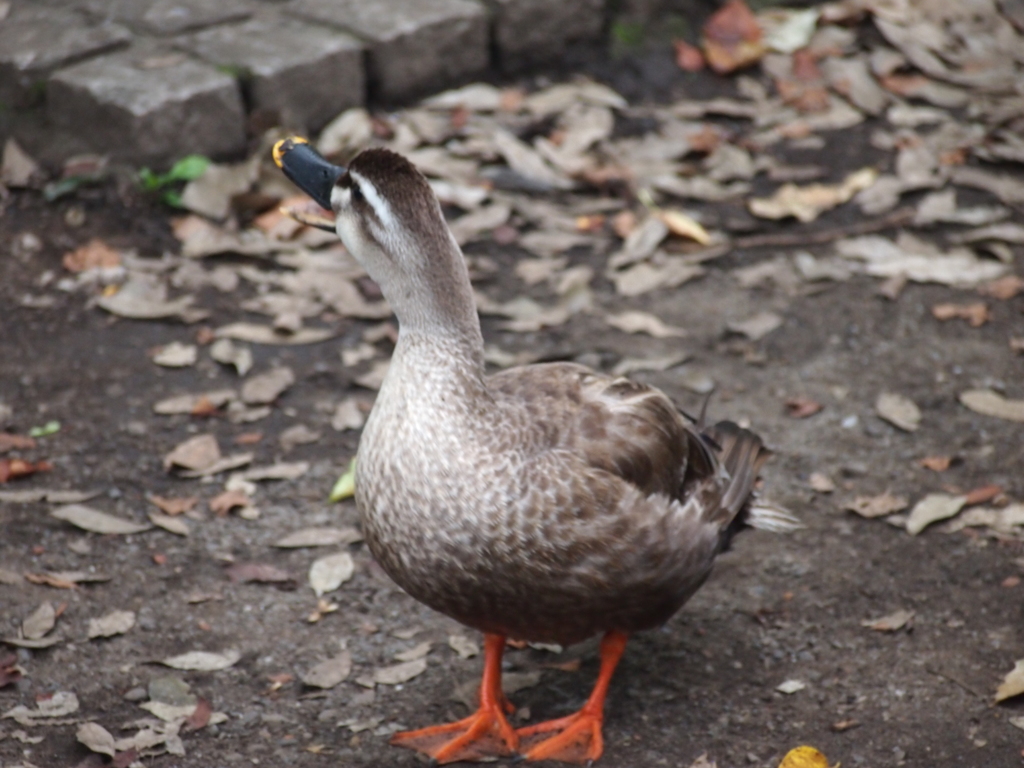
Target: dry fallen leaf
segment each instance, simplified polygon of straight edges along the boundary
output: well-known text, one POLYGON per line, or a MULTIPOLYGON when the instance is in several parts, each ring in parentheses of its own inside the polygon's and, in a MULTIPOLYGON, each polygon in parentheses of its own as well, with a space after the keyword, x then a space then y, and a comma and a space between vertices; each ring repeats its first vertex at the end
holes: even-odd
POLYGON ((449 635, 448 642, 449 647, 457 653, 460 658, 466 659, 471 658, 479 654, 479 645, 464 635, 453 635, 449 635))
POLYGON ((317 597, 337 589, 354 575, 354 563, 349 553, 341 552, 315 560, 309 569, 309 582, 317 597))
POLYGON ((1013 298, 1024 290, 1024 279, 1014 274, 1010 274, 979 287, 978 292, 983 295, 992 297, 998 300, 1005 301, 1013 298))
POLYGON ((935 493, 926 496, 913 507, 906 525, 907 532, 915 536, 933 523, 950 518, 959 513, 966 503, 966 497, 935 493))
POLYGON ((684 329, 668 325, 655 315, 642 311, 630 310, 614 315, 608 315, 604 320, 612 326, 629 334, 644 333, 656 338, 684 337, 688 334, 684 329))
POLYGON ((176 341, 160 348, 152 358, 153 362, 164 367, 178 368, 194 365, 198 356, 198 349, 195 345, 185 344, 176 341))
POLYGON ((665 209, 659 209, 655 211, 655 215, 662 220, 672 234, 693 240, 703 245, 711 243, 711 237, 702 225, 694 219, 680 211, 665 209))
POLYGON ((210 499, 208 503, 210 510, 219 516, 226 516, 234 507, 248 507, 251 503, 251 499, 244 491, 238 490, 227 490, 210 499))
POLYGON ((24 705, 18 705, 3 714, 0 719, 12 718, 20 724, 31 727, 40 725, 45 723, 45 719, 52 718, 64 717, 78 711, 80 705, 76 693, 65 691, 59 691, 49 696, 44 695, 36 700, 36 709, 30 709, 24 705))
POLYGON ((333 688, 345 680, 349 676, 352 666, 351 654, 346 650, 342 650, 338 655, 319 663, 301 675, 300 679, 305 685, 323 689, 333 688))
POLYGON ((232 649, 221 653, 202 651, 194 651, 164 659, 159 662, 175 669, 197 671, 216 671, 226 669, 232 666, 240 660, 241 652, 232 649))
POLYGON ((1000 394, 988 389, 980 389, 966 391, 960 394, 959 399, 961 403, 976 413, 1017 422, 1024 422, 1024 400, 1018 400, 1008 399, 1000 394))
POLYGON ((702 32, 702 46, 707 63, 716 73, 725 74, 757 62, 765 53, 762 31, 757 19, 742 0, 731 0, 707 20, 702 32))
POLYGON ((72 504, 59 507, 49 512, 52 517, 68 522, 84 530, 107 535, 133 534, 148 530, 153 526, 146 524, 136 523, 78 504, 72 504))
POLYGON ((808 686, 804 682, 794 679, 788 679, 774 688, 776 690, 784 694, 790 695, 805 689, 808 686))
POLYGON ((192 470, 204 470, 216 464, 221 458, 221 453, 215 436, 211 434, 202 434, 193 437, 179 444, 163 458, 164 469, 170 470, 174 467, 181 467, 192 470))
POLYGON ((395 654, 394 658, 402 662, 406 662, 425 657, 429 652, 432 646, 432 642, 426 641, 409 649, 395 654))
POLYGON ((804 397, 794 397, 786 400, 785 403, 787 411, 787 415, 793 418, 807 418, 821 411, 825 407, 821 403, 810 398, 804 397))
POLYGON ((945 472, 952 463, 953 457, 940 455, 928 456, 923 458, 918 461, 919 465, 927 469, 937 472, 945 472))
POLYGON ((423 673, 427 667, 427 658, 420 658, 414 660, 387 667, 376 669, 373 674, 373 682, 378 684, 391 685, 397 685, 406 682, 423 673))
POLYGON ((184 414, 208 416, 237 397, 237 392, 232 389, 224 389, 192 394, 179 395, 164 399, 156 403, 153 407, 154 412, 161 415, 169 415, 184 414))
POLYGON ((933 316, 940 321, 944 321, 952 319, 965 319, 971 327, 980 327, 993 318, 987 306, 983 301, 969 304, 943 303, 934 305, 931 310, 933 316))
MULTIPOLYGON (((8 138, 4 144, 2 156, 0 163, 0 183, 11 188, 19 188, 28 187, 39 173, 40 168, 37 162, 23 150, 21 146, 12 138, 8 138)), ((10 3, 0 4, 9 10, 10 3)), ((5 13, 0 13, 0 21, 2 21, 5 13)))
POLYGON ((748 208, 755 215, 763 218, 778 219, 792 216, 805 223, 814 220, 822 213, 848 201, 858 192, 871 186, 877 178, 877 171, 872 168, 864 168, 848 175, 842 183, 837 185, 815 184, 802 187, 790 183, 782 186, 769 198, 753 198, 748 201, 748 208))
POLYGON ((915 611, 905 610, 898 610, 893 613, 877 619, 861 621, 861 625, 868 628, 876 631, 889 632, 893 632, 897 631, 910 623, 915 615, 915 611))
POLYGON ((9 480, 28 476, 40 472, 48 471, 52 470, 52 465, 46 461, 31 462, 20 459, 0 459, 0 484, 9 480))
POLYGON ((783 318, 773 312, 761 312, 743 321, 734 321, 727 323, 728 330, 742 335, 753 341, 758 341, 771 333, 783 324, 783 318))
POLYGON ((76 732, 76 739, 93 752, 107 755, 111 757, 115 757, 115 741, 113 735, 99 724, 92 722, 80 724, 76 732))
POLYGON ((866 518, 874 518, 886 516, 903 510, 909 505, 909 501, 906 497, 893 495, 887 491, 876 496, 858 496, 851 502, 845 503, 844 508, 866 518))
POLYGON ((678 66, 685 71, 690 72, 696 72, 702 70, 705 63, 703 55, 700 49, 682 40, 673 40, 673 44, 675 51, 675 59, 678 66))
POLYGON ((342 528, 320 527, 302 529, 287 535, 271 545, 280 548, 293 548, 344 545, 358 542, 362 540, 362 534, 354 528, 350 527, 342 528))
POLYGON ((89 620, 87 634, 88 639, 103 638, 126 633, 135 625, 136 616, 133 611, 115 610, 99 618, 89 620))
POLYGON ((1024 659, 1016 661, 1013 669, 1006 675, 1003 681, 999 686, 995 695, 994 702, 997 703, 1024 693, 1024 659))
POLYGON ((819 493, 832 493, 836 487, 834 481, 826 474, 819 472, 814 472, 809 476, 808 485, 815 491, 819 493))
POLYGON ((32 640, 40 639, 52 630, 56 623, 57 614, 53 605, 47 601, 42 604, 22 622, 22 636, 27 639, 32 640))
POLYGON ((248 583, 252 582, 277 584, 284 588, 294 588, 296 584, 295 580, 288 572, 269 564, 255 563, 235 563, 225 569, 225 573, 233 583, 248 583))
POLYGON ((865 271, 870 275, 887 278, 902 275, 915 282, 932 283, 966 287, 971 287, 997 279, 1007 272, 1007 266, 998 262, 980 258, 968 249, 956 248, 943 252, 933 244, 905 232, 894 241, 878 235, 868 235, 836 241, 836 252, 843 257, 859 259, 865 261, 865 271))
POLYGON ((875 406, 876 411, 880 417, 898 428, 907 432, 913 432, 918 429, 922 416, 920 410, 914 402, 903 395, 883 391, 878 397, 875 406))
POLYGON ((295 375, 289 367, 277 367, 246 380, 242 386, 240 395, 243 402, 250 405, 259 405, 272 403, 295 382, 295 375))
POLYGON ((68 271, 77 273, 91 269, 104 268, 112 268, 120 266, 121 262, 120 252, 112 248, 99 238, 94 238, 84 245, 63 255, 62 264, 68 271))

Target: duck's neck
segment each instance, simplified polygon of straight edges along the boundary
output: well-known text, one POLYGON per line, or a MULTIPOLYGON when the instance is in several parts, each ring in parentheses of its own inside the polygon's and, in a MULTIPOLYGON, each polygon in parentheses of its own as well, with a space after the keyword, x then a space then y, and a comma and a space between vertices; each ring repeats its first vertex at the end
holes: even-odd
POLYGON ((423 253, 417 261, 415 273, 403 275, 402 279, 382 282, 381 287, 399 322, 399 339, 395 355, 401 359, 432 347, 444 350, 444 354, 431 362, 477 378, 483 378, 483 339, 465 259, 454 239, 449 237, 443 242, 436 242, 429 253, 423 253))

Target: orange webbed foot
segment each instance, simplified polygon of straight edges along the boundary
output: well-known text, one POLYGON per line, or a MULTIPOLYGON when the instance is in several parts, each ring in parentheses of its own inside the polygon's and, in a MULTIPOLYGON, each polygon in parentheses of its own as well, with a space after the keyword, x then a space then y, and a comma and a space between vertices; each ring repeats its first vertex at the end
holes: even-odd
POLYGON ((521 747, 526 749, 523 759, 531 761, 554 760, 572 763, 585 763, 599 759, 603 752, 602 728, 604 704, 613 673, 624 652, 627 641, 627 634, 613 629, 604 636, 600 647, 601 667, 595 687, 583 708, 574 714, 566 717, 544 722, 517 730, 521 747), (546 738, 541 735, 556 733, 546 738))
POLYGON ((456 722, 410 731, 395 733, 390 740, 392 745, 413 749, 428 755, 441 764, 459 761, 474 761, 490 757, 513 756, 518 746, 518 737, 509 724, 500 708, 481 708, 471 716, 456 722))
POLYGON ((505 711, 514 711, 514 707, 503 694, 501 688, 501 660, 506 638, 489 634, 485 638, 485 661, 480 693, 480 706, 474 714, 456 722, 393 734, 390 743, 427 754, 440 764, 514 755, 518 747, 518 736, 506 719, 505 711))
POLYGON ((525 751, 522 758, 530 761, 553 760, 571 763, 585 763, 599 759, 603 751, 602 724, 602 716, 586 709, 569 716, 544 722, 516 730, 521 746, 525 751), (557 732, 551 736, 545 735, 553 732, 557 732))

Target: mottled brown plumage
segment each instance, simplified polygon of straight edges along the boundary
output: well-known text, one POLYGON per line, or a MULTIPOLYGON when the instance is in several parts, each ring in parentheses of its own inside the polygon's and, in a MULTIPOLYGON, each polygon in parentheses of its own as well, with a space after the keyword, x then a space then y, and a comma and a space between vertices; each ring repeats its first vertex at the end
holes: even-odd
MULTIPOLYGON (((526 755, 535 759, 593 757, 600 753, 600 704, 627 634, 664 623, 708 577, 715 558, 743 522, 781 530, 793 520, 751 506, 753 484, 767 454, 757 436, 726 421, 703 432, 680 413, 662 392, 624 378, 613 378, 572 363, 531 365, 484 376, 482 338, 465 264, 426 180, 403 158, 386 150, 367 150, 341 176, 331 196, 343 242, 379 284, 399 319, 400 331, 392 362, 360 440, 355 495, 369 548, 388 574, 415 599, 491 636, 571 643, 605 631, 608 663, 594 699, 581 713, 591 746, 577 755, 572 744, 526 755)), ((485 692, 486 701, 456 745, 435 746, 437 728, 410 734, 408 745, 444 760, 505 753, 516 746, 492 693, 485 692), (462 741, 475 742, 482 723, 503 733, 504 752, 468 751, 462 741)), ((491 686, 500 642, 487 655, 491 686)))

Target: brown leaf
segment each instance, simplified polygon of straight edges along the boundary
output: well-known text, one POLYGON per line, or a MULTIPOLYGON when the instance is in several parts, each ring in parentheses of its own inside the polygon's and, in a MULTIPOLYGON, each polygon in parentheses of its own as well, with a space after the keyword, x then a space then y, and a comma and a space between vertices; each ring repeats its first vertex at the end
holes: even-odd
POLYGON ((209 504, 210 510, 219 516, 226 516, 234 507, 245 507, 250 505, 251 501, 248 495, 241 491, 226 491, 210 499, 209 504))
POLYGON ((848 719, 842 720, 836 722, 831 725, 831 729, 835 732, 839 733, 861 726, 860 722, 854 719, 848 719))
POLYGON ((702 70, 705 64, 704 57, 700 49, 682 40, 674 40, 673 44, 675 51, 675 58, 677 65, 683 70, 689 72, 696 72, 702 70))
POLYGON ((160 509, 164 513, 171 516, 176 516, 190 511, 198 502, 198 497, 181 497, 167 498, 154 495, 149 495, 148 500, 160 509))
POLYGON ((812 399, 804 397, 796 397, 785 400, 787 415, 793 418, 806 418, 820 412, 824 406, 820 403, 812 399))
POLYGON ((1003 489, 1001 486, 992 484, 979 487, 969 491, 966 495, 965 506, 973 506, 986 503, 1003 493, 1003 489))
POLYGON ((703 30, 702 43, 707 64, 717 73, 724 74, 757 62, 765 52, 760 25, 754 15, 742 0, 730 0, 721 9, 709 18, 703 30))
POLYGON ((928 456, 923 458, 918 461, 919 465, 925 468, 939 473, 944 472, 950 467, 954 457, 942 455, 936 455, 934 456, 928 456))
POLYGON ((1024 290, 1024 278, 1011 274, 990 282, 979 287, 978 292, 983 295, 999 300, 1008 300, 1015 297, 1024 290))
POLYGON ((76 273, 95 268, 112 268, 120 265, 121 259, 120 253, 98 238, 94 238, 84 245, 63 255, 62 264, 68 271, 76 273))
POLYGON ((13 653, 0 658, 0 689, 17 682, 23 675, 21 668, 17 666, 17 656, 13 653))
POLYGON ((77 584, 73 581, 59 577, 55 575, 47 573, 34 573, 26 572, 23 577, 31 583, 48 586, 61 589, 73 589, 77 588, 77 584))
POLYGON ((953 319, 966 319, 971 327, 979 327, 992 319, 991 314, 986 304, 982 302, 968 304, 942 303, 934 305, 931 310, 934 317, 941 321, 953 319))
POLYGON ((830 105, 829 96, 824 80, 813 55, 806 49, 801 49, 792 54, 792 65, 790 77, 776 78, 775 85, 784 102, 804 113, 827 111, 830 105))
POLYGON ((0 483, 8 482, 8 480, 31 475, 37 472, 48 471, 52 470, 52 466, 48 461, 30 462, 20 459, 0 459, 0 483))
POLYGON ((202 729, 208 724, 213 711, 212 705, 209 700, 199 697, 196 707, 192 714, 187 718, 181 728, 181 732, 188 732, 202 729))
MULTIPOLYGON (((138 760, 138 750, 134 748, 125 751, 116 753, 113 759, 109 765, 109 768, 127 768, 138 760)), ((91 756, 99 757, 97 754, 91 756)))
POLYGON ((290 585, 294 589, 297 585, 295 579, 287 572, 269 564, 253 563, 238 563, 228 567, 225 572, 233 583, 245 583, 254 582, 279 584, 284 589, 290 585))
POLYGON ((0 453, 5 453, 11 450, 30 450, 36 448, 36 440, 30 437, 2 432, 0 432, 0 453))

